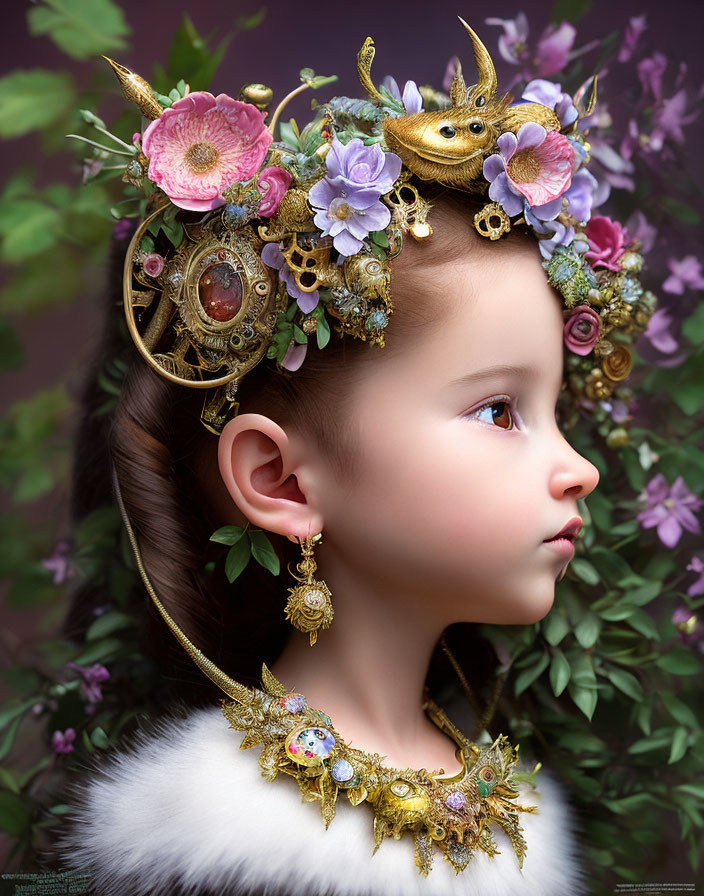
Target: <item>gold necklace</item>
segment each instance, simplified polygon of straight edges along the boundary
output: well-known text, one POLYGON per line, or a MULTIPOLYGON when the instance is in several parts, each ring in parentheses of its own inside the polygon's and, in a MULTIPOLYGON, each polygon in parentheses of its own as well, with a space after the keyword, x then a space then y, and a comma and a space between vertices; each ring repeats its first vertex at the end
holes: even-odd
POLYGON ((232 728, 245 731, 241 749, 263 744, 259 762, 264 778, 274 780, 280 771, 297 779, 304 801, 319 800, 326 830, 334 817, 339 793, 344 792, 353 807, 366 801, 373 807, 374 854, 387 835, 399 840, 405 830, 415 834, 415 861, 420 873, 427 876, 433 864, 433 843, 458 873, 465 869, 477 848, 492 856, 499 853, 490 825, 496 825, 508 835, 521 869, 527 848, 518 817, 519 812, 535 813, 538 807, 517 805, 518 792, 514 786, 514 767, 518 761, 518 745, 514 748, 503 734, 484 750, 464 736, 436 703, 428 698, 423 706, 430 719, 457 744, 456 756, 463 766, 455 776, 429 772, 425 769, 397 769, 383 765, 383 756, 349 747, 325 712, 310 707, 304 695, 290 691, 262 664, 263 689, 248 687, 232 679, 198 649, 175 622, 158 597, 147 574, 131 524, 126 512, 116 474, 113 468, 114 490, 141 577, 151 598, 173 634, 201 671, 231 699, 219 703, 232 728))
POLYGON ((373 807, 374 854, 386 837, 400 838, 404 831, 412 831, 415 841, 415 861, 421 874, 428 876, 433 860, 433 845, 442 852, 458 874, 466 867, 477 848, 493 856, 499 852, 489 825, 496 825, 507 833, 521 868, 527 850, 517 813, 536 811, 537 807, 515 804, 519 792, 513 787, 512 774, 518 759, 518 748, 513 748, 503 734, 484 750, 466 738, 432 699, 423 706, 433 722, 457 743, 456 755, 463 768, 455 775, 385 766, 381 755, 352 748, 345 742, 326 712, 310 707, 304 695, 289 691, 263 664, 262 679, 264 689, 246 687, 247 695, 239 691, 237 699, 219 703, 232 728, 246 732, 240 749, 264 745, 258 761, 264 778, 273 781, 280 772, 296 779, 304 801, 319 801, 326 830, 335 815, 338 796, 343 792, 353 807, 366 801, 373 807))

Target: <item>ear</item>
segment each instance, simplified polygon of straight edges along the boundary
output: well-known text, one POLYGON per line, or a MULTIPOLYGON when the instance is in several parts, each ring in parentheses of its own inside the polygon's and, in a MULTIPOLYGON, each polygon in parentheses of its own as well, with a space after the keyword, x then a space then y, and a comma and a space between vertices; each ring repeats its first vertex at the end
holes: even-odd
MULTIPOLYGON (((218 461, 221 477, 234 502, 255 527, 288 536, 291 540, 317 534, 323 530, 322 514, 312 497, 314 490, 314 474, 309 464, 304 461, 304 447, 299 441, 293 442, 284 430, 271 419, 263 415, 247 413, 228 421, 220 436, 218 447, 218 461)), ((311 456, 306 452, 306 460, 311 456)))

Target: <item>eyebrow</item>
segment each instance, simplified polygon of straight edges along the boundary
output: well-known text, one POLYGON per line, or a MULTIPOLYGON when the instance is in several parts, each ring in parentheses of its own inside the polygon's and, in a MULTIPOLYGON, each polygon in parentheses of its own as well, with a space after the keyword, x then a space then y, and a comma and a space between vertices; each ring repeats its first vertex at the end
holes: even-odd
POLYGON ((531 366, 519 365, 495 365, 481 370, 466 374, 450 383, 451 386, 460 385, 464 385, 504 375, 534 379, 536 378, 537 372, 535 368, 531 366))

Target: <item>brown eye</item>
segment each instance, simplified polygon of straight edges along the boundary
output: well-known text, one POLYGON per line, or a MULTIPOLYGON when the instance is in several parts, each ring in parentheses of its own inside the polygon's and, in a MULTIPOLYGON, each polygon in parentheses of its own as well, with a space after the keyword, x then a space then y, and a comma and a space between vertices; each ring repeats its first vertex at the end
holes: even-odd
POLYGON ((509 402, 502 400, 498 400, 486 405, 475 412, 472 416, 484 414, 484 422, 493 423, 497 424, 499 428, 510 430, 514 428, 513 416, 511 411, 509 402))
POLYGON ((481 770, 479 774, 483 781, 487 783, 491 783, 495 779, 495 775, 492 769, 488 767, 486 767, 481 770))
POLYGON ((447 125, 442 127, 441 127, 439 132, 441 136, 449 139, 453 138, 456 134, 455 129, 451 126, 447 125))

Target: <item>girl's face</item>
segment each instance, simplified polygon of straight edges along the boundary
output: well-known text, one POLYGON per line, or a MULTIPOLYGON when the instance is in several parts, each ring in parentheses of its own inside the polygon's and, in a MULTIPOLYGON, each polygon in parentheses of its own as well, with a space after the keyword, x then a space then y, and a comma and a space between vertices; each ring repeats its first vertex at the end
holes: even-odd
POLYGON ((421 271, 418 286, 438 309, 439 323, 431 332, 394 341, 392 318, 385 350, 370 349, 370 357, 357 367, 350 409, 359 431, 360 453, 358 470, 352 478, 342 481, 331 473, 318 480, 317 499, 322 510, 324 541, 319 552, 337 569, 349 568, 365 587, 399 597, 408 612, 432 610, 435 620, 527 624, 543 618, 553 603, 555 582, 569 560, 544 544, 578 513, 577 499, 586 497, 598 484, 598 469, 569 445, 557 427, 555 411, 563 370, 563 321, 561 300, 548 284, 537 252, 524 245, 510 251, 488 246, 461 260, 421 271))

